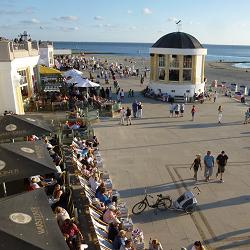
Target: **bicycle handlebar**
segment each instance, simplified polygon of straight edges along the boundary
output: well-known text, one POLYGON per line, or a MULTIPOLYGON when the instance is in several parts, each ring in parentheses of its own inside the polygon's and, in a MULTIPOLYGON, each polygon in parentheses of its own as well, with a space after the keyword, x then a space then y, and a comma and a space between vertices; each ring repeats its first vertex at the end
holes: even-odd
POLYGON ((193 187, 193 189, 197 189, 198 191, 197 195, 198 195, 202 192, 201 191, 198 186, 194 186, 196 187, 193 187))
POLYGON ((153 196, 149 195, 147 195, 151 198, 155 198, 153 196))

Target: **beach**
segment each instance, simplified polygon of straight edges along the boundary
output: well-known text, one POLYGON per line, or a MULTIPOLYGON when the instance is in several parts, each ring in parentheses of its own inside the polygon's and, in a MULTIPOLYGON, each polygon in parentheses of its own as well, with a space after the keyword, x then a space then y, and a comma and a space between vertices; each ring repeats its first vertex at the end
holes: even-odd
MULTIPOLYGON (((236 83, 245 85, 250 86, 250 70, 242 68, 237 68, 233 66, 236 62, 217 62, 207 61, 205 64, 205 76, 210 84, 214 80, 218 80, 218 83, 224 82, 231 83, 236 83)), ((93 57, 97 60, 99 59, 102 61, 106 60, 113 63, 122 64, 125 66, 134 66, 135 70, 137 68, 144 70, 146 66, 150 70, 150 59, 145 57, 133 56, 126 56, 102 54, 94 55, 89 55, 89 54, 85 57, 93 57)))

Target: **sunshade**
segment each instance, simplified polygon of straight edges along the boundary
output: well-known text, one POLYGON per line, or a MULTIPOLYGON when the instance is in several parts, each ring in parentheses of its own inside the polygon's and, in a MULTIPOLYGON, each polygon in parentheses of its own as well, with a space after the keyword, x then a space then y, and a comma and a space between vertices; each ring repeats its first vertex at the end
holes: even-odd
POLYGON ((13 139, 19 137, 23 137, 31 135, 35 135, 39 136, 41 135, 48 134, 52 131, 51 127, 46 124, 41 118, 32 116, 24 115, 7 115, 3 116, 0 116, 0 140, 5 139, 13 139))
POLYGON ((91 81, 90 80, 81 78, 80 80, 79 78, 79 80, 75 86, 75 87, 84 88, 95 87, 99 87, 100 85, 91 81))
POLYGON ((52 173, 57 171, 45 145, 42 141, 31 142, 23 141, 25 142, 6 143, 0 144, 0 183, 21 179, 32 176, 37 175, 47 174, 52 173))
POLYGON ((39 68, 39 73, 42 75, 61 75, 62 73, 62 72, 56 69, 47 67, 45 66, 40 65, 39 68))
POLYGON ((59 229, 54 215, 49 204, 44 190, 42 188, 33 191, 18 195, 10 196, 7 198, 0 199, 0 221, 1 219, 0 228, 0 249, 31 250, 63 250, 68 248, 63 236, 59 229))
POLYGON ((75 77, 77 77, 81 76, 79 77, 83 76, 83 73, 81 71, 74 69, 70 69, 72 70, 69 70, 63 73, 63 77, 64 75, 67 79, 67 77, 73 77, 71 78, 75 77))

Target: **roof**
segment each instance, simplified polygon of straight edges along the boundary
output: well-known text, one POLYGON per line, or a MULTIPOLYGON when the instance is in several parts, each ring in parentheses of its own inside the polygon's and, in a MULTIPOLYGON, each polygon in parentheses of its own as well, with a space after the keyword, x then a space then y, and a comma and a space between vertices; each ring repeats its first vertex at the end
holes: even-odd
POLYGON ((39 65, 39 73, 43 75, 53 75, 57 74, 58 76, 58 74, 62 74, 61 71, 57 70, 58 69, 50 68, 45 66, 39 65))
POLYGON ((197 39, 191 35, 183 32, 172 32, 174 33, 170 33, 163 36, 151 47, 156 48, 167 48, 186 49, 196 49, 203 48, 203 47, 197 39))

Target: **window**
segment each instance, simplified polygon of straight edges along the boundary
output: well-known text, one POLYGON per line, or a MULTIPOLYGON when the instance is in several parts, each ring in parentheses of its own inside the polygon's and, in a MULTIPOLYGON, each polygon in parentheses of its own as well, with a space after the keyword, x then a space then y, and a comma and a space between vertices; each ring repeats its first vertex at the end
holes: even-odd
POLYGON ((169 71, 169 81, 179 81, 179 70, 175 70, 171 69, 169 71))
POLYGON ((170 68, 179 68, 179 64, 178 57, 177 55, 170 55, 170 68))
POLYGON ((191 55, 187 55, 183 57, 183 68, 192 68, 192 56, 191 55))
POLYGON ((165 56, 163 55, 159 55, 158 66, 161 67, 165 67, 165 56))
POLYGON ((191 81, 192 72, 191 68, 190 70, 188 69, 183 69, 183 80, 186 81, 191 81))
POLYGON ((16 72, 21 76, 20 82, 20 86, 24 86, 28 84, 27 78, 27 74, 26 70, 21 70, 16 72))
POLYGON ((163 69, 159 69, 158 74, 158 79, 161 80, 165 80, 165 69, 161 68, 163 69))

